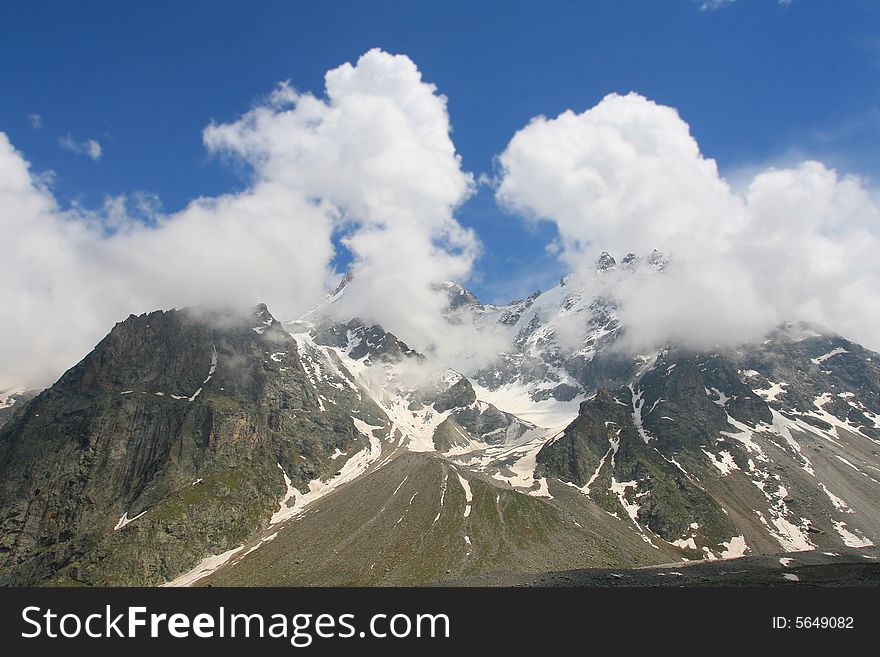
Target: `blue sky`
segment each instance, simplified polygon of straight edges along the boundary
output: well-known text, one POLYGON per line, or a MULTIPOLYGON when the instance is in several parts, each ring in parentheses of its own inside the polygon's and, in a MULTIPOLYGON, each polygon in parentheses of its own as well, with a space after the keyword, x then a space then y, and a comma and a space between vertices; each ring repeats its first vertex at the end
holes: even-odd
MULTIPOLYGON (((408 55, 449 100, 452 136, 467 171, 493 174, 494 158, 532 117, 592 107, 608 93, 634 91, 678 109, 707 156, 716 159, 723 173, 733 176, 738 169, 816 157, 837 168, 876 180, 880 173, 880 3, 855 0, 849 2, 738 0, 708 11, 692 0, 578 2, 169 2, 5 2, 0 10, 0 128, 38 171, 54 171, 54 193, 61 202, 98 208, 105 196, 144 191, 157 194, 168 212, 178 210, 194 197, 218 194, 246 186, 238 171, 206 153, 201 132, 210 121, 231 122, 284 79, 300 90, 322 94, 324 72, 375 47, 408 55), (86 151, 90 138, 101 144, 101 158, 94 162, 86 151), (67 136, 74 150, 60 146, 67 136)), ((485 247, 470 285, 482 297, 496 302, 553 284, 565 268, 544 250, 556 230, 549 224, 531 226, 502 212, 485 187, 456 214, 462 224, 474 228, 485 247)))

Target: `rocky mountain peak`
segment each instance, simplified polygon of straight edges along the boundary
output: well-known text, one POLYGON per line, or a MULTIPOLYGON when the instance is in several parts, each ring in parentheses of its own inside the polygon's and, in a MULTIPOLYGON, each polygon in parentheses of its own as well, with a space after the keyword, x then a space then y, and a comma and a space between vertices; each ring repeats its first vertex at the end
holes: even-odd
POLYGON ((259 319, 263 321, 275 321, 275 319, 272 315, 265 303, 258 303, 254 308, 254 315, 259 319))
POLYGON ((369 359, 381 362, 398 362, 406 358, 420 360, 425 357, 378 324, 369 325, 358 317, 344 323, 330 320, 324 320, 312 326, 307 327, 298 322, 290 325, 297 331, 307 330, 316 344, 340 349, 349 357, 355 360, 369 359))
POLYGON ((346 272, 341 279, 334 292, 334 296, 338 294, 353 280, 353 274, 350 272, 346 272))
POLYGON ((661 270, 665 268, 668 263, 668 259, 663 255, 663 253, 656 249, 654 249, 647 259, 649 264, 656 269, 661 270))
POLYGON ((457 283, 450 281, 446 281, 431 286, 433 290, 443 292, 448 296, 448 310, 456 310, 463 307, 468 307, 481 308, 482 304, 479 299, 474 293, 457 283))
POLYGON ((596 263, 596 270, 601 272, 608 271, 616 267, 617 263, 615 259, 606 251, 603 251, 600 255, 596 263))

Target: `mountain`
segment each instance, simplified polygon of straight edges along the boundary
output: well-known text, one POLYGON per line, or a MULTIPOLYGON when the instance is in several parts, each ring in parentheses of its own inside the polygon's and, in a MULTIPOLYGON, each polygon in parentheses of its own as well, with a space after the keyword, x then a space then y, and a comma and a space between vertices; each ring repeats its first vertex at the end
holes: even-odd
POLYGON ((556 440, 544 446, 536 459, 545 473, 571 485, 610 512, 629 518, 634 528, 653 544, 660 540, 683 547, 688 558, 735 556, 739 554, 871 546, 880 532, 877 510, 880 464, 874 407, 880 371, 864 350, 840 338, 823 336, 797 339, 780 330, 766 343, 741 352, 699 354, 664 351, 634 383, 614 390, 602 389, 582 405, 577 420, 556 440))
POLYGON ((346 277, 325 303, 298 320, 280 322, 261 304, 249 312, 196 308, 132 316, 115 326, 90 354, 44 392, 17 398, 0 429, 0 584, 410 585, 472 578, 503 571, 534 577, 552 571, 601 567, 618 568, 810 550, 830 554, 872 546, 880 537, 880 355, 820 328, 795 322, 781 326, 757 343, 702 353, 673 343, 645 355, 628 352, 615 299, 603 281, 645 268, 661 276, 668 262, 656 251, 645 258, 602 256, 589 276, 567 277, 552 289, 503 306, 489 305, 455 282, 438 283, 433 291, 448 298, 447 319, 508 345, 494 358, 451 370, 365 317, 338 319, 338 302, 351 279, 346 277))
POLYGON ((262 306, 250 317, 204 315, 195 311, 156 312, 131 318, 117 325, 95 350, 0 428, 0 577, 3 583, 68 582, 123 584, 158 584, 210 553, 231 549, 267 524, 287 489, 331 474, 367 449, 375 459, 376 439, 364 434, 364 427, 383 424, 382 411, 352 388, 338 389, 311 384, 293 339, 262 306), (339 398, 356 416, 340 410, 329 400, 339 398))
POLYGON ((522 398, 526 406, 543 405, 549 408, 569 402, 604 385, 618 385, 630 381, 644 361, 625 351, 612 348, 626 332, 618 317, 614 300, 610 297, 606 278, 619 273, 633 272, 643 266, 662 273, 668 261, 656 250, 645 259, 629 253, 619 263, 609 254, 603 251, 592 275, 570 275, 562 279, 557 287, 545 292, 536 292, 524 300, 515 301, 505 306, 470 306, 473 322, 484 331, 501 326, 512 349, 492 365, 476 371, 473 376, 479 384, 497 395, 522 398))

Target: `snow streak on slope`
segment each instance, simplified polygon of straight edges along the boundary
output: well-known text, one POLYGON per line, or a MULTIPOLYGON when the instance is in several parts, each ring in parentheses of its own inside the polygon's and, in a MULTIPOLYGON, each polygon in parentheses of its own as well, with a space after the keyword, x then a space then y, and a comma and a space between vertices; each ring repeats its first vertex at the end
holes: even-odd
POLYGON ((359 432, 369 439, 369 446, 351 456, 334 476, 325 480, 315 479, 309 482, 309 492, 304 494, 291 485, 291 481, 281 465, 277 466, 282 470, 287 488, 287 493, 282 501, 280 510, 273 515, 270 525, 295 517, 309 504, 321 498, 345 484, 350 482, 367 472, 382 456, 382 445, 380 439, 375 436, 374 429, 382 429, 382 427, 373 427, 356 418, 352 419, 359 432))
POLYGON ((147 510, 142 511, 142 512, 131 518, 128 518, 128 512, 125 512, 114 527, 114 531, 117 531, 123 528, 132 522, 133 522, 145 514, 147 510))
POLYGON ((470 515, 473 497, 472 491, 470 486, 466 479, 462 477, 460 473, 456 472, 457 477, 464 491, 466 504, 463 516, 465 519, 470 515))
MULTIPOLYGON (((294 486, 281 464, 277 466, 282 472, 287 490, 280 503, 280 508, 270 519, 270 527, 296 517, 303 513, 309 505, 369 471, 382 455, 381 441, 373 435, 373 427, 359 421, 358 431, 369 434, 369 446, 349 458, 337 474, 325 480, 316 479, 309 482, 309 492, 304 494, 294 486)), ((244 556, 245 544, 237 548, 204 559, 194 568, 164 585, 166 586, 188 586, 216 570, 238 556, 244 556)))
POLYGON ((497 482, 521 492, 538 497, 551 498, 546 479, 535 477, 536 461, 537 454, 554 432, 541 428, 534 428, 525 432, 512 443, 492 446, 478 446, 470 451, 449 456, 456 463, 474 471, 487 475, 497 482))
POLYGON ((195 567, 189 571, 162 585, 164 587, 188 587, 204 577, 214 572, 229 561, 234 557, 244 550, 244 546, 239 546, 223 553, 205 558, 195 567))

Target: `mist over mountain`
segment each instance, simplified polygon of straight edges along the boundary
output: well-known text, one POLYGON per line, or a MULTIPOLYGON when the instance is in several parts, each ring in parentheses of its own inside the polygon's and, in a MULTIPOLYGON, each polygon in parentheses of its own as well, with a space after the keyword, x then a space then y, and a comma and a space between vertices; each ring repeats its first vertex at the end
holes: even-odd
MULTIPOLYGON (((334 287, 344 269, 356 274, 350 293, 338 301, 340 319, 365 316, 424 350, 446 351, 451 343, 471 345, 482 356, 504 350, 484 331, 474 334, 462 323, 451 341, 440 280, 467 284, 488 245, 454 215, 477 188, 476 175, 465 170, 453 141, 446 99, 408 57, 375 49, 326 73, 324 96, 315 96, 283 82, 237 120, 207 125, 202 135, 207 152, 243 171, 244 189, 217 197, 193 199, 181 212, 164 213, 159 198, 142 194, 106 198, 103 208, 62 207, 53 195, 51 177, 32 170, 4 133, 0 138, 0 226, 5 238, 0 283, 4 303, 0 309, 0 390, 46 386, 97 343, 108 326, 134 312, 206 304, 248 307, 260 298, 286 319, 303 315, 334 287)), ((669 262, 662 277, 642 268, 636 276, 606 277, 606 296, 616 298, 631 349, 647 351, 671 341, 702 348, 754 340, 784 321, 812 321, 876 349, 880 287, 876 257, 880 211, 868 182, 811 160, 789 168, 762 168, 734 190, 700 148, 682 117, 673 109, 632 93, 609 95, 590 110, 536 118, 516 133, 498 158, 497 175, 479 179, 493 188, 499 205, 529 221, 552 222, 559 237, 547 246, 575 276, 592 276, 592 265, 604 249, 618 257, 660 249, 669 262)), ((446 353, 447 365, 460 365, 456 353, 446 353)))
MULTIPOLYGON (((321 97, 283 82, 237 119, 207 125, 201 137, 207 152, 242 172, 243 187, 166 214, 157 198, 141 194, 108 198, 100 210, 60 204, 51 185, 0 132, 0 454, 0 583, 14 585, 420 585, 510 572, 525 577, 585 567, 625 568, 746 557, 785 568, 803 552, 818 558, 875 559, 880 530, 880 266, 877 259, 880 210, 869 182, 815 161, 759 170, 735 188, 700 147, 679 112, 635 93, 608 95, 591 109, 532 119, 503 147, 493 176, 467 171, 453 141, 447 100, 407 56, 374 49, 327 72, 321 97), (555 235, 546 246, 568 272, 554 285, 519 299, 481 299, 469 287, 481 277, 480 258, 499 249, 459 220, 460 209, 483 186, 492 190, 502 221, 552 225, 555 235)), ((508 267, 512 285, 527 262, 508 267)))

